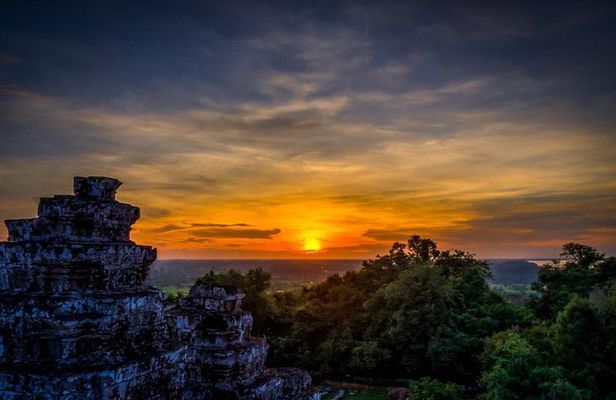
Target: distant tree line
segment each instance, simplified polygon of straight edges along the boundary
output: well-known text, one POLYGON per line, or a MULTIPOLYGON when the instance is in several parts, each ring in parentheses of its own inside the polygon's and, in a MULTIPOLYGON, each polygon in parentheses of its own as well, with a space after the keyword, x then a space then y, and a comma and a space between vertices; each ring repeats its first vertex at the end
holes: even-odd
POLYGON ((234 271, 221 274, 210 273, 200 280, 238 285, 247 293, 244 306, 255 318, 254 333, 267 337, 271 347, 269 363, 274 366, 291 365, 309 369, 316 377, 396 380, 407 380, 413 397, 419 399, 455 399, 472 398, 500 400, 519 399, 616 399, 616 258, 608 257, 591 247, 574 243, 564 244, 561 259, 541 268, 537 280, 532 286, 534 293, 524 306, 515 306, 490 289, 487 282, 490 276, 488 265, 470 253, 459 250, 440 250, 434 241, 413 235, 406 243, 394 243, 389 253, 364 262, 362 270, 333 275, 323 282, 297 291, 268 292, 272 276, 260 269, 252 270, 244 275, 234 271))

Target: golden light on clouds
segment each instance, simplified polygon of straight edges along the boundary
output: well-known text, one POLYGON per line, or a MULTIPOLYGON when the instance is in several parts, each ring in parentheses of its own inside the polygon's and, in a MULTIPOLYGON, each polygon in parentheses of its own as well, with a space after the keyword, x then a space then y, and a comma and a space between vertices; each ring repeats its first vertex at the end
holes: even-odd
POLYGON ((386 252, 393 241, 404 241, 411 233, 434 238, 444 247, 453 246, 478 253, 482 257, 536 257, 557 255, 560 243, 579 240, 600 247, 616 244, 613 216, 616 212, 616 141, 609 124, 583 125, 561 117, 576 113, 570 104, 532 103, 532 96, 549 88, 546 83, 512 73, 435 83, 433 88, 401 87, 397 78, 414 70, 399 63, 384 66, 372 65, 356 55, 367 50, 351 31, 306 37, 292 33, 245 44, 248 54, 256 48, 298 45, 298 60, 315 60, 312 72, 294 74, 264 69, 262 79, 243 79, 258 96, 218 101, 200 88, 184 95, 192 101, 154 110, 130 103, 125 107, 83 103, 78 100, 0 88, 6 131, 24 132, 6 137, 0 162, 0 218, 32 217, 36 197, 70 192, 73 175, 109 175, 124 181, 117 198, 140 207, 143 214, 133 233, 134 240, 158 246, 160 258, 365 258, 386 252), (370 77, 362 80, 383 86, 335 85, 354 73, 370 77))

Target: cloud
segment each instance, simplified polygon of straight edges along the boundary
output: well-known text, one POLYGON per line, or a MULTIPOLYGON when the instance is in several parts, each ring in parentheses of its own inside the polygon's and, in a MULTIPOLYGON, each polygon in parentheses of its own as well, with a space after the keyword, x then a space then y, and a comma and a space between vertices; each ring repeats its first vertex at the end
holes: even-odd
POLYGON ((162 226, 150 228, 147 230, 152 233, 164 233, 178 231, 184 231, 193 232, 198 228, 208 227, 219 228, 247 227, 252 225, 244 223, 225 224, 216 223, 185 223, 181 224, 167 224, 162 226))
POLYGON ((414 231, 413 229, 398 228, 389 230, 385 229, 369 229, 362 234, 362 236, 373 239, 381 241, 404 241, 412 235, 414 231))
POLYGON ((193 227, 216 227, 220 228, 237 227, 247 227, 251 226, 250 224, 242 223, 229 224, 209 223, 191 223, 190 226, 193 227))
POLYGON ((273 229, 199 229, 191 230, 190 233, 199 237, 214 238, 232 238, 255 239, 271 239, 280 233, 282 229, 275 228, 273 229))
POLYGON ((183 240, 183 242, 188 243, 207 243, 212 241, 211 239, 207 238, 196 238, 190 237, 190 238, 183 240))
POLYGON ((19 64, 23 62, 23 60, 17 56, 9 54, 1 54, 0 52, 0 65, 10 65, 19 64))
POLYGON ((155 228, 148 229, 149 232, 156 233, 163 233, 175 231, 183 229, 185 229, 186 228, 180 225, 170 224, 169 224, 155 228))
MULTIPOLYGON (((95 37, 89 50, 70 37, 48 39, 33 31, 20 45, 22 62, 4 67, 0 92, 0 213, 4 218, 35 213, 33 198, 46 194, 69 193, 71 175, 114 175, 126 182, 118 194, 122 201, 139 205, 144 212, 135 232, 139 240, 167 243, 169 251, 177 251, 179 241, 211 239, 213 248, 226 238, 269 239, 267 251, 248 240, 247 254, 295 254, 308 231, 320 234, 331 246, 327 253, 336 256, 373 251, 374 241, 404 240, 412 231, 456 244, 507 254, 547 242, 550 237, 589 239, 605 244, 614 238, 611 219, 616 190, 616 148, 613 83, 609 41, 588 27, 607 23, 611 14, 596 10, 573 13, 565 6, 550 24, 535 23, 533 7, 523 7, 510 16, 493 9, 467 11, 454 3, 438 7, 426 18, 427 6, 401 4, 373 5, 361 4, 326 5, 339 19, 322 19, 318 6, 276 8, 209 6, 210 21, 156 14, 148 21, 167 21, 154 31, 141 21, 117 26, 149 33, 150 41, 119 41, 115 36, 95 37), (204 219, 214 221, 243 221, 239 223, 196 222, 204 219), (214 20, 220 16, 225 23, 219 27, 214 20), (152 54, 161 55, 153 64, 152 54)), ((537 251, 551 251, 547 245, 537 251)))
POLYGON ((34 100, 43 101, 47 100, 47 97, 45 96, 22 88, 17 85, 0 85, 0 94, 5 96, 12 97, 28 97, 34 100))

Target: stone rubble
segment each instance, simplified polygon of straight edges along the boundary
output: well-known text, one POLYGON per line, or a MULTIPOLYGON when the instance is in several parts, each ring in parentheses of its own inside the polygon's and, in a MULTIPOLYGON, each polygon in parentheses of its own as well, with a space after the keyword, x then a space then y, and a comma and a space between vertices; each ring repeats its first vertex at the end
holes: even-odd
POLYGON ((0 398, 7 400, 102 400, 113 399, 250 400, 318 400, 319 393, 310 389, 311 377, 304 371, 295 368, 269 369, 264 366, 268 348, 264 339, 251 337, 252 316, 240 308, 244 294, 235 287, 211 284, 196 284, 185 299, 172 309, 164 309, 162 291, 143 285, 149 267, 156 258, 156 248, 134 244, 130 239, 131 227, 140 217, 139 208, 115 201, 115 193, 122 182, 108 177, 75 177, 74 196, 57 196, 40 199, 37 218, 6 221, 9 233, 7 242, 0 242, 0 398))

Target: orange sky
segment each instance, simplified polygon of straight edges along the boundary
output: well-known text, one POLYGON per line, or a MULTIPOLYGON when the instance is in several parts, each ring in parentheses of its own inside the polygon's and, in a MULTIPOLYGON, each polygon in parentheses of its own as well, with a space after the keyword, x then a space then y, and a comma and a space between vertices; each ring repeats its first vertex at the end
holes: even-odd
POLYGON ((142 216, 133 233, 136 242, 158 246, 160 258, 370 258, 414 233, 435 239, 442 246, 474 251, 481 257, 556 257, 563 242, 575 241, 593 245, 611 254, 616 253, 616 106, 613 40, 604 33, 613 31, 613 18, 596 7, 558 8, 558 16, 538 3, 507 8, 475 6, 453 2, 434 8, 327 2, 323 9, 313 4, 234 7, 226 2, 194 3, 192 12, 176 12, 151 6, 133 11, 144 19, 126 18, 119 9, 99 16, 88 8, 65 11, 60 6, 12 15, 0 30, 0 219, 33 217, 38 197, 71 192, 72 176, 105 175, 123 180, 118 199, 141 207, 142 216))
MULTIPOLYGON (((36 112, 63 126, 89 126, 126 145, 93 154, 74 154, 69 157, 4 158, 0 177, 3 187, 2 218, 31 217, 36 210, 36 197, 70 192, 72 175, 109 175, 123 180, 118 199, 142 207, 142 218, 133 230, 135 241, 156 245, 162 258, 367 258, 386 251, 394 240, 403 240, 415 233, 436 239, 443 247, 456 247, 476 252, 483 257, 535 257, 556 256, 561 243, 572 240, 588 243, 609 251, 616 242, 616 229, 611 225, 616 211, 614 196, 616 186, 615 147, 612 139, 599 133, 581 134, 578 127, 542 124, 511 120, 504 114, 466 112, 447 116, 459 125, 456 134, 442 138, 407 136, 405 124, 385 128, 335 120, 352 99, 322 99, 318 104, 305 100, 265 107, 244 104, 245 113, 201 111, 160 114, 113 112, 76 106, 56 99, 27 94, 15 100, 26 113, 36 112), (315 139, 301 129, 290 144, 283 139, 288 132, 281 133, 281 148, 260 141, 249 145, 227 138, 239 129, 233 124, 241 120, 248 136, 259 118, 277 118, 291 108, 320 116, 319 135, 331 135, 342 148, 331 152, 328 147, 312 152, 292 154, 293 147, 312 146, 315 139), (364 136, 376 139, 371 148, 356 147, 355 140, 364 136), (201 136, 199 125, 217 126, 215 136, 201 136), (169 147, 148 154, 148 150, 168 142, 169 147)), ((388 99, 398 102, 412 110, 405 99, 388 99)))

